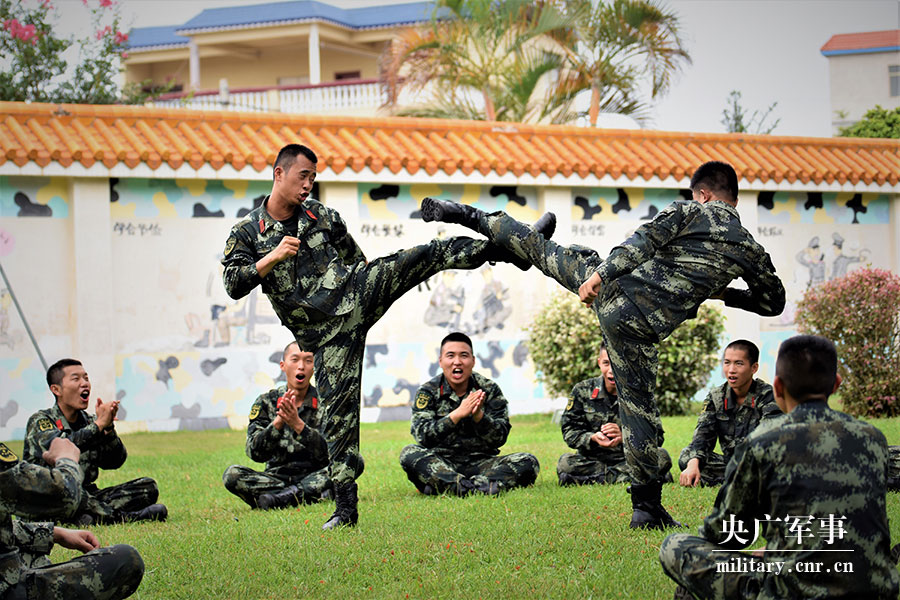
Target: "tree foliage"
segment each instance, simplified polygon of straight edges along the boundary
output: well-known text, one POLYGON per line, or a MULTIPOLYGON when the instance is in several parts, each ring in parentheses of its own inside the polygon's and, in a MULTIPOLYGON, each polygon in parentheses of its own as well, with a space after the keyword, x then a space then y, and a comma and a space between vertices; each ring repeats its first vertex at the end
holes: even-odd
POLYGON ((797 307, 796 320, 801 332, 823 336, 834 342, 838 352, 839 370, 843 378, 840 392, 844 410, 853 415, 887 417, 900 415, 900 276, 885 270, 864 268, 855 270, 846 275, 807 289, 797 307))
POLYGON ((732 133, 771 134, 780 122, 780 118, 775 119, 774 122, 767 123, 778 103, 774 102, 764 111, 756 110, 748 114, 741 103, 742 95, 740 91, 734 90, 730 92, 721 122, 725 127, 727 132, 732 133))
POLYGON ((572 106, 577 95, 591 90, 590 117, 594 125, 600 111, 628 114, 640 119, 647 117, 647 105, 638 97, 641 84, 648 78, 652 98, 665 92, 682 64, 690 60, 679 39, 677 19, 654 0, 614 0, 596 3, 589 0, 438 0, 430 26, 425 29, 410 28, 400 33, 380 58, 381 78, 388 97, 387 105, 400 115, 506 121, 567 123, 581 116, 572 106), (398 106, 403 91, 412 95, 430 90, 431 96, 417 106, 398 106))
MULTIPOLYGON (((599 375, 596 359, 603 340, 594 312, 586 309, 572 293, 557 293, 544 305, 528 328, 529 336, 527 343, 539 380, 543 382, 550 396, 568 396, 576 383, 599 375)), ((656 401, 662 415, 687 414, 690 400, 707 382, 710 374, 717 363, 720 338, 724 330, 724 318, 719 310, 704 305, 700 308, 697 318, 683 323, 665 340, 659 344, 656 401)))
POLYGON ((848 127, 841 128, 839 136, 847 137, 876 138, 885 138, 900 139, 900 106, 891 110, 882 108, 879 104, 876 107, 867 111, 862 120, 848 127))
POLYGON ((648 79, 651 99, 664 95, 683 66, 692 61, 680 38, 680 26, 677 16, 655 0, 614 0, 597 2, 592 0, 566 0, 561 4, 573 23, 573 27, 557 40, 565 53, 567 61, 552 97, 555 103, 570 103, 578 93, 591 90, 588 115, 591 126, 595 126, 600 111, 629 115, 643 122, 649 115, 649 105, 641 96, 640 88, 648 79))
POLYGON ((54 25, 59 22, 58 9, 48 0, 19 1, 13 0, 0 0, 0 53, 4 67, 0 75, 0 100, 17 101, 106 104, 119 102, 128 103, 140 103, 149 95, 141 91, 141 84, 132 83, 123 90, 119 90, 115 80, 119 70, 119 60, 125 53, 128 36, 120 30, 119 5, 110 0, 98 0, 96 5, 90 6, 87 0, 82 0, 86 10, 90 11, 92 26, 90 33, 79 39, 58 37, 54 32, 54 25), (63 55, 71 48, 78 50, 78 62, 71 66, 63 55))

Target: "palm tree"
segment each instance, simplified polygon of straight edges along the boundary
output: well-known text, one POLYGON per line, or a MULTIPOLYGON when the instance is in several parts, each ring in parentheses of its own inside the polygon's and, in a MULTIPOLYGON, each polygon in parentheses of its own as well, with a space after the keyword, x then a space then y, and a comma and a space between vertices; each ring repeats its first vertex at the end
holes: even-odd
POLYGON ((450 118, 480 119, 523 122, 547 119, 572 119, 574 115, 562 115, 571 109, 568 105, 551 102, 545 91, 553 86, 542 84, 560 71, 566 56, 553 45, 551 34, 562 37, 572 22, 553 2, 536 2, 525 0, 439 0, 430 27, 425 30, 409 29, 401 33, 387 48, 381 59, 381 76, 388 98, 387 106, 396 107, 401 90, 414 93, 430 89, 433 95, 430 102, 415 108, 396 109, 396 114, 450 118))
POLYGON ((652 99, 664 94, 683 65, 691 60, 681 41, 677 16, 656 0, 565 0, 561 5, 574 24, 572 29, 563 33, 554 32, 555 38, 566 53, 569 67, 559 81, 553 102, 560 108, 570 106, 575 95, 586 90, 591 91, 588 114, 591 126, 596 126, 598 114, 602 111, 631 115, 638 120, 646 120, 650 106, 639 98, 640 82, 649 75, 652 99))

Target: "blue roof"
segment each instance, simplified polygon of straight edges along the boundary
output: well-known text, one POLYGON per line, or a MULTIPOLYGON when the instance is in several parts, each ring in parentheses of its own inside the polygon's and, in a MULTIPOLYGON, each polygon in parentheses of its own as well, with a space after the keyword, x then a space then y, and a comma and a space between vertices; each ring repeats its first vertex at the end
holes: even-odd
POLYGON ((183 46, 188 44, 188 38, 176 34, 175 31, 178 26, 158 26, 154 27, 133 28, 128 32, 129 36, 127 46, 130 49, 159 46, 183 46))
POLYGON ((433 2, 416 2, 349 9, 344 9, 313 0, 295 0, 263 4, 205 9, 198 15, 175 29, 179 31, 187 31, 211 28, 231 28, 257 24, 284 22, 318 20, 329 21, 355 29, 383 27, 428 21, 432 14, 434 7, 433 2))

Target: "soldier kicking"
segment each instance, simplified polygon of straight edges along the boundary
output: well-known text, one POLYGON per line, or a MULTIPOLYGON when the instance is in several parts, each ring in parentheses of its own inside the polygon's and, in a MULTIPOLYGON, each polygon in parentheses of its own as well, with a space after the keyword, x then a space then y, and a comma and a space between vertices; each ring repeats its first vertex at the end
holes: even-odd
MULTIPOLYGON (((224 285, 229 295, 238 300, 260 284, 284 326, 292 332, 302 351, 313 352, 317 384, 325 412, 325 435, 329 450, 330 476, 334 484, 336 510, 323 529, 356 525, 358 496, 355 478, 362 469, 359 452, 359 420, 362 370, 366 333, 401 295, 443 269, 475 269, 487 261, 516 261, 509 253, 482 240, 453 237, 410 248, 368 262, 338 213, 309 197, 316 175, 317 156, 306 146, 291 144, 281 149, 274 164, 272 194, 232 228, 224 252, 224 285)), ((535 224, 545 237, 550 237, 555 226, 555 218, 535 224)), ((525 270, 529 264, 519 264, 525 270)))
POLYGON ((422 200, 422 220, 462 224, 487 236, 489 240, 536 266, 539 270, 573 292, 597 314, 619 392, 620 412, 626 456, 634 482, 631 489, 633 510, 631 528, 661 528, 681 525, 668 514, 661 502, 662 483, 658 471, 658 432, 661 428, 658 408, 653 398, 657 366, 657 343, 665 338, 684 320, 695 317, 700 304, 708 298, 722 299, 728 305, 771 317, 782 313, 786 293, 768 254, 741 225, 737 210, 738 184, 735 169, 723 162, 708 162, 699 167, 691 179, 692 201, 676 200, 612 251, 605 261, 595 252, 581 246, 565 247, 547 240, 503 212, 487 214, 470 206, 428 198, 422 200), (728 288, 729 282, 742 277, 749 289, 728 288))

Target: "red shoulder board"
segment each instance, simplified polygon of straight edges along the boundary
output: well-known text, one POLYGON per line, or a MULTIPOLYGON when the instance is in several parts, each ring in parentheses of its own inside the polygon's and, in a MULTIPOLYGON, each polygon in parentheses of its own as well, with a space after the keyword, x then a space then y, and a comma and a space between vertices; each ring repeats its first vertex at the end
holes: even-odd
POLYGON ((313 397, 312 400, 312 407, 313 409, 317 409, 318 402, 316 397, 313 397))
POLYGON ((599 395, 599 388, 594 388, 591 397, 592 399, 596 399, 599 395))
POLYGON ((56 424, 56 425, 59 430, 63 430, 63 425, 61 419, 57 419, 56 424))
POLYGON ((306 213, 312 220, 317 221, 317 217, 309 210, 307 208, 306 213))
POLYGON ((261 218, 260 217, 259 223, 259 227, 260 233, 264 233, 265 229, 265 223, 263 219, 261 218))

